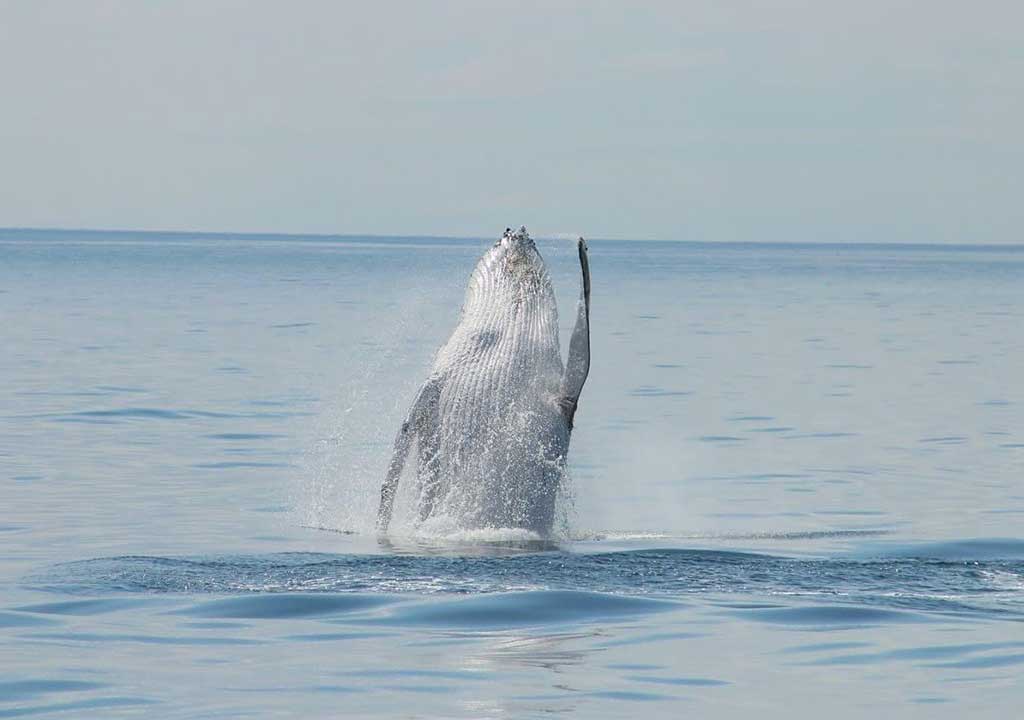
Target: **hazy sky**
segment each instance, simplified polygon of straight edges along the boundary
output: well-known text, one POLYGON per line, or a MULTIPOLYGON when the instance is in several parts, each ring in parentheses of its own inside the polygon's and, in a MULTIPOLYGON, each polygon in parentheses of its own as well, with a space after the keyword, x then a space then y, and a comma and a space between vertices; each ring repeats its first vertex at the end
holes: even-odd
POLYGON ((1018 2, 776 2, 315 2, 0 0, 0 226, 75 227, 334 233, 497 235, 506 225, 524 223, 539 233, 581 232, 597 237, 770 241, 1024 242, 1024 5, 1018 2))

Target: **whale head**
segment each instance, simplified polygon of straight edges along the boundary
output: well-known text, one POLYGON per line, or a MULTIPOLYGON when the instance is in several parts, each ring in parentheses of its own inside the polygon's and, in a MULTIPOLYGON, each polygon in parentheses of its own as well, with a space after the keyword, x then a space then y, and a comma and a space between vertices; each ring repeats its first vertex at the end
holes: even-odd
POLYGON ((521 226, 519 229, 514 231, 510 228, 506 228, 503 234, 496 243, 494 247, 502 247, 511 250, 521 250, 523 251, 531 249, 536 250, 535 243, 529 235, 525 226, 521 226))
POLYGON ((507 228, 492 248, 481 260, 481 264, 503 276, 505 280, 534 282, 542 277, 546 278, 546 271, 543 260, 535 243, 523 225, 516 231, 507 228))
POLYGON ((507 310, 523 307, 524 303, 537 310, 556 319, 555 297, 544 261, 525 227, 515 230, 507 229, 497 241, 480 259, 471 277, 463 309, 466 316, 478 315, 482 322, 497 322, 495 312, 502 314, 507 310))

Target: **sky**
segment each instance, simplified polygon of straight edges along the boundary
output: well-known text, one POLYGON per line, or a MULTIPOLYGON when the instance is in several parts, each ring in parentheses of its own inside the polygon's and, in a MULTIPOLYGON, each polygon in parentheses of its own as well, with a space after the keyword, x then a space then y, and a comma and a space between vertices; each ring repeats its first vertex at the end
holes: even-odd
POLYGON ((714 241, 1021 243, 1024 224, 1024 3, 987 1, 647 2, 487 2, 321 2, 0 0, 0 227, 59 227, 346 234, 496 236, 508 225, 526 224, 536 234, 582 233, 590 237, 714 241))

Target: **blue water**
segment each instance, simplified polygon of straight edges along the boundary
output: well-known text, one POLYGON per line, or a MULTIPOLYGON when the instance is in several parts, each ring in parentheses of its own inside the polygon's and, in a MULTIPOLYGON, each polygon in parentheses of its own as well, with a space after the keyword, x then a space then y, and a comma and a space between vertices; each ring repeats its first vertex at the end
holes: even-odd
MULTIPOLYGON (((372 531, 377 491, 396 429, 436 350, 454 325, 467 276, 488 240, 195 235, 5 230, 0 242, 0 716, 131 717, 620 717, 637 711, 653 717, 1011 717, 1024 697, 1024 247, 655 244, 593 241, 593 367, 576 420, 562 534, 546 542, 501 532, 427 537, 400 520, 386 540, 372 531)), ((553 274, 567 334, 579 280, 571 241, 539 242, 553 274)))

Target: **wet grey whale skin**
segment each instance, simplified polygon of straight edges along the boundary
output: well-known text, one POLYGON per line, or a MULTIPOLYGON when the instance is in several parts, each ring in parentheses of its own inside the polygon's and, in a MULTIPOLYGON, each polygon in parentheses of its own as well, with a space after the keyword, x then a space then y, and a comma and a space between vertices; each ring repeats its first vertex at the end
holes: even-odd
POLYGON ((552 283, 534 242, 523 227, 515 232, 509 230, 482 256, 470 278, 460 320, 448 341, 438 352, 428 379, 420 388, 395 439, 394 452, 382 485, 377 530, 386 532, 392 516, 399 479, 410 451, 415 447, 417 486, 416 512, 419 523, 442 516, 459 529, 518 528, 548 536, 554 522, 556 496, 564 470, 578 400, 590 368, 589 312, 590 282, 587 245, 581 236, 577 244, 583 285, 565 367, 560 355, 557 310, 552 283))

